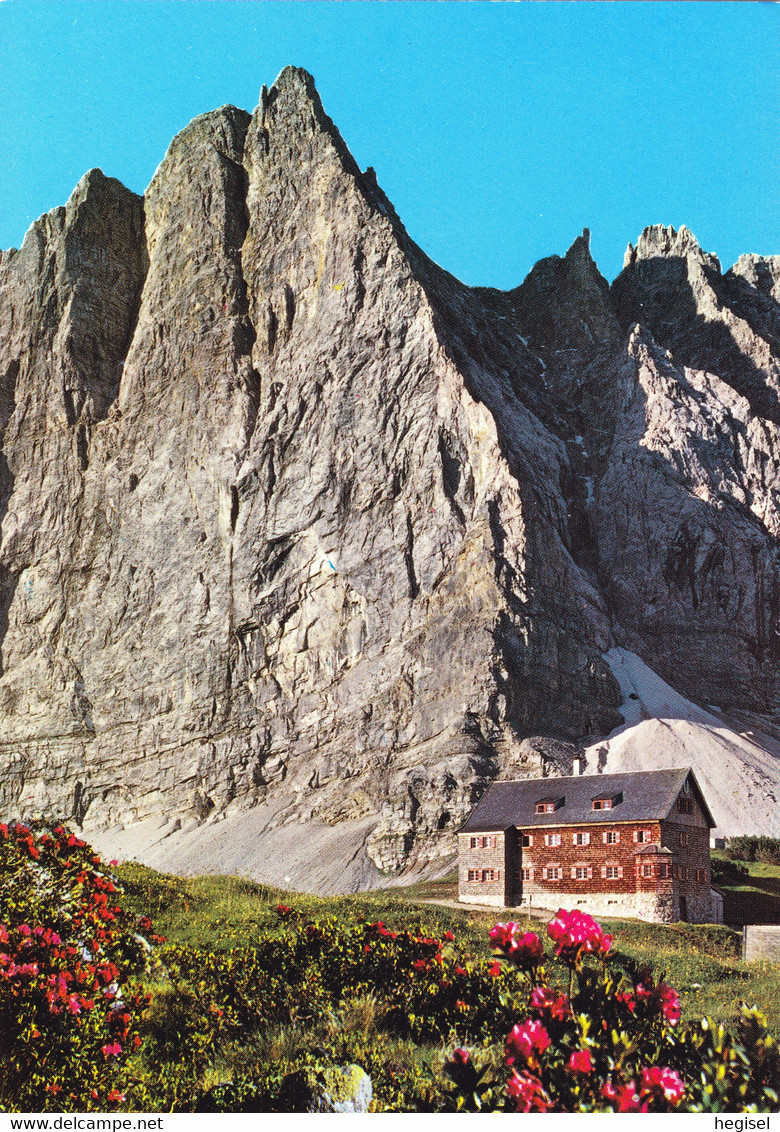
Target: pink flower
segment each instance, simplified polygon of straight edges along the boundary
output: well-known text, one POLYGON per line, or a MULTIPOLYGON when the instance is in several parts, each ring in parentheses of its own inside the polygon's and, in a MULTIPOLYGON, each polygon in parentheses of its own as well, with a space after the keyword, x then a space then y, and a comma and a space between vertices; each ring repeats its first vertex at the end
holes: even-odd
POLYGON ((101 1051, 106 1058, 119 1056, 122 1051, 122 1046, 116 1041, 112 1043, 101 1046, 101 1051))
POLYGON ((470 1054, 468 1050, 460 1046, 453 1051, 451 1061, 458 1065, 464 1066, 470 1061, 470 1054))
POLYGON ((632 996, 629 992, 622 992, 618 991, 615 995, 616 1000, 626 1007, 631 1013, 634 1013, 636 1004, 632 996))
POLYGON ((512 1076, 507 1084, 507 1094, 516 1101, 516 1111, 527 1113, 533 1111, 546 1112, 550 1105, 550 1101, 539 1080, 533 1077, 513 1071, 512 1076))
POLYGON ((651 1101, 664 1101, 674 1107, 678 1106, 685 1094, 685 1084, 676 1071, 669 1068, 654 1066, 641 1069, 640 1088, 641 1096, 651 1101))
POLYGON ((612 1103, 613 1111, 620 1112, 648 1112, 648 1101, 641 1101, 636 1091, 635 1084, 633 1079, 626 1084, 621 1084, 615 1087, 609 1081, 602 1086, 601 1096, 612 1103))
POLYGON ((681 1017, 681 1010, 679 997, 675 989, 662 981, 655 990, 661 1004, 661 1010, 665 1019, 673 1026, 679 1022, 681 1017))
POLYGON ((603 932, 602 928, 593 917, 577 909, 570 912, 560 909, 555 917, 547 926, 548 934, 556 945, 556 954, 566 962, 578 967, 583 953, 595 953, 601 956, 606 956, 611 948, 613 937, 603 932))
POLYGON ((537 935, 532 932, 527 932, 509 947, 507 954, 511 962, 522 968, 534 968, 539 966, 544 957, 543 945, 537 935))
POLYGON ((675 989, 664 982, 655 987, 651 985, 647 988, 640 982, 635 989, 637 1000, 648 1000, 664 1017, 674 1027, 681 1019, 681 1009, 679 997, 675 989))
POLYGON ((510 1065, 518 1058, 527 1063, 533 1063, 536 1059, 536 1054, 542 1053, 550 1046, 551 1042, 548 1032, 542 1023, 537 1020, 528 1020, 515 1025, 506 1040, 506 1063, 510 1065))
POLYGON ((558 995, 549 987, 535 987, 530 996, 530 1004, 533 1008, 541 1013, 548 1014, 552 1020, 562 1021, 572 1016, 568 997, 562 994, 558 995))
POLYGON ((567 1069, 574 1073, 583 1074, 587 1075, 593 1072, 594 1067, 590 1051, 585 1049, 578 1049, 572 1053, 567 1064, 567 1069))
POLYGON ((517 922, 497 923, 489 934, 496 948, 501 951, 514 965, 526 969, 532 969, 539 966, 544 957, 543 945, 536 934, 532 932, 522 933, 520 926, 517 922))
POLYGON ((514 944, 515 938, 520 931, 520 925, 515 922, 509 922, 507 923, 498 923, 493 927, 489 933, 489 937, 493 942, 495 947, 506 950, 514 944))

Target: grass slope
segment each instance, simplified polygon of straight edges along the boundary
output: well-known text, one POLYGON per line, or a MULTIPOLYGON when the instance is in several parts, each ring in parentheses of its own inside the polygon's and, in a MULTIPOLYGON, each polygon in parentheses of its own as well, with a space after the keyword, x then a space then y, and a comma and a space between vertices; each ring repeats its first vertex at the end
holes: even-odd
MULTIPOLYGON (((218 951, 253 942, 261 932, 282 931, 273 909, 281 900, 309 918, 335 917, 349 923, 360 917, 382 920, 395 930, 422 925, 439 934, 452 930, 464 949, 479 957, 489 955, 488 931, 496 921, 514 918, 517 910, 482 910, 428 902, 453 900, 453 877, 355 896, 324 897, 286 892, 235 877, 182 878, 167 876, 137 864, 125 864, 117 870, 125 890, 124 905, 152 916, 156 927, 172 943, 218 951)), ((766 1014, 771 1029, 780 1037, 780 967, 775 964, 747 964, 741 961, 741 932, 727 926, 678 924, 648 924, 633 920, 601 921, 615 937, 615 949, 665 975, 680 993, 684 1020, 706 1016, 733 1024, 742 1002, 758 1006, 766 1014)), ((780 867, 752 863, 748 877, 740 876, 732 891, 724 892, 733 909, 741 898, 755 913, 757 892, 780 905, 780 867)), ((543 935, 543 924, 536 920, 528 926, 543 935)))

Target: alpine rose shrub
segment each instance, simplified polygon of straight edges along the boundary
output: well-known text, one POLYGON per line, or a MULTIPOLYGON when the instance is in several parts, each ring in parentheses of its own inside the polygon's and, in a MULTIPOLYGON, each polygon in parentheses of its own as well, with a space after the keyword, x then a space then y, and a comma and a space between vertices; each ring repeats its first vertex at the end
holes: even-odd
POLYGON ((0 1111, 45 1111, 76 1107, 81 1111, 106 1111, 126 1101, 124 1064, 141 1044, 137 1023, 147 1000, 129 979, 146 968, 152 942, 161 942, 145 917, 137 924, 117 906, 118 887, 89 846, 62 827, 34 830, 20 824, 0 825, 0 1111))
POLYGON ((453 1088, 447 1095, 448 1106, 461 1111, 571 1112, 761 1112, 777 1110, 780 1087, 780 1052, 760 1013, 744 1008, 736 1038, 706 1018, 679 1031, 681 1011, 678 993, 663 980, 656 981, 649 969, 638 969, 628 961, 622 966, 612 953, 613 940, 593 917, 577 909, 570 912, 560 909, 546 929, 568 987, 557 987, 547 972, 549 964, 540 938, 514 922, 496 924, 490 933, 496 965, 511 968, 522 974, 524 990, 514 1003, 518 1019, 506 1038, 503 1070, 459 1047, 443 1067, 453 1088))

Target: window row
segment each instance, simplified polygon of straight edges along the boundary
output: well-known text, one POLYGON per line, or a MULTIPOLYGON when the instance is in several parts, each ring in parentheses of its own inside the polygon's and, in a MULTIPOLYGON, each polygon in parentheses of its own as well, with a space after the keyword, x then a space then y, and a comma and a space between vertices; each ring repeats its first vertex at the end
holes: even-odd
MULTIPOLYGON (((580 880, 593 879, 595 869, 590 865, 582 865, 570 866, 567 870, 559 864, 551 864, 537 869, 532 866, 521 867, 518 872, 519 879, 523 881, 532 881, 536 877, 547 880, 560 880, 568 871, 571 879, 580 880)), ((643 864, 641 868, 641 877, 648 878, 695 880, 699 883, 704 883, 706 879, 706 871, 702 868, 695 869, 684 866, 671 865, 665 863, 643 864)), ((622 879, 624 875, 624 867, 619 865, 601 865, 599 872, 602 879, 622 879)))
POLYGON ((470 848, 495 848, 497 843, 496 836, 494 835, 487 836, 470 836, 470 848))
POLYGON ((469 869, 467 873, 467 879, 469 883, 495 882, 500 880, 500 870, 492 869, 469 869))
MULTIPOLYGON (((537 876, 546 880, 558 880, 569 874, 571 879, 580 880, 594 879, 594 868, 590 865, 578 865, 565 868, 559 864, 550 864, 536 870, 532 867, 524 867, 519 870, 519 879, 523 881, 531 881, 537 876)), ((598 872, 602 879, 618 879, 623 877, 623 867, 616 865, 603 865, 598 872)))
POLYGON ((706 880, 706 870, 702 868, 695 868, 686 866, 670 865, 666 863, 658 864, 643 864, 641 874, 643 878, 655 877, 666 879, 694 880, 702 885, 706 880))
MULTIPOLYGON (((543 838, 544 845, 550 847, 560 846, 563 842, 564 835, 559 832, 541 834, 521 833, 520 842, 523 848, 534 847, 534 837, 543 838)), ((576 846, 586 846, 599 841, 599 834, 593 834, 589 831, 576 831, 570 835, 566 834, 566 841, 571 835, 571 843, 576 846)), ((603 844, 619 844, 621 840, 621 830, 606 830, 600 832, 600 839, 603 844)), ((652 842, 652 834, 650 830, 641 829, 632 831, 632 841, 637 844, 646 844, 652 842)), ((687 835, 681 834, 681 838, 685 835, 686 841, 680 844, 687 844, 687 835)))
MULTIPOLYGON (((591 800, 592 810, 597 811, 613 809, 623 801, 623 795, 621 791, 611 795, 603 795, 595 797, 591 800)), ((565 797, 549 797, 536 802, 535 809, 537 814, 552 813, 565 805, 565 797)))

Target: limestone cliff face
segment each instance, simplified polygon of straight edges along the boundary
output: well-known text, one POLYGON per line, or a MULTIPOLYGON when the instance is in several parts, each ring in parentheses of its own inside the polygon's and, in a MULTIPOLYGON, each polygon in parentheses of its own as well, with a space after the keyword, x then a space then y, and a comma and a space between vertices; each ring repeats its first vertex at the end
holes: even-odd
POLYGON ((774 716, 780 600, 777 557, 778 264, 746 256, 725 276, 685 230, 647 229, 611 292, 590 257, 586 232, 564 258, 546 260, 512 293, 467 288, 429 261, 410 239, 371 171, 360 172, 303 71, 287 68, 251 116, 230 106, 196 119, 174 140, 143 200, 93 170, 66 204, 35 223, 21 249, 0 257, 0 694, 3 810, 63 816, 95 829, 157 817, 201 820, 267 805, 270 824, 362 822, 368 859, 390 871, 436 856, 492 776, 540 763, 535 735, 571 740, 605 733, 621 722, 619 686, 603 656, 615 643, 632 648, 688 694, 774 716))

